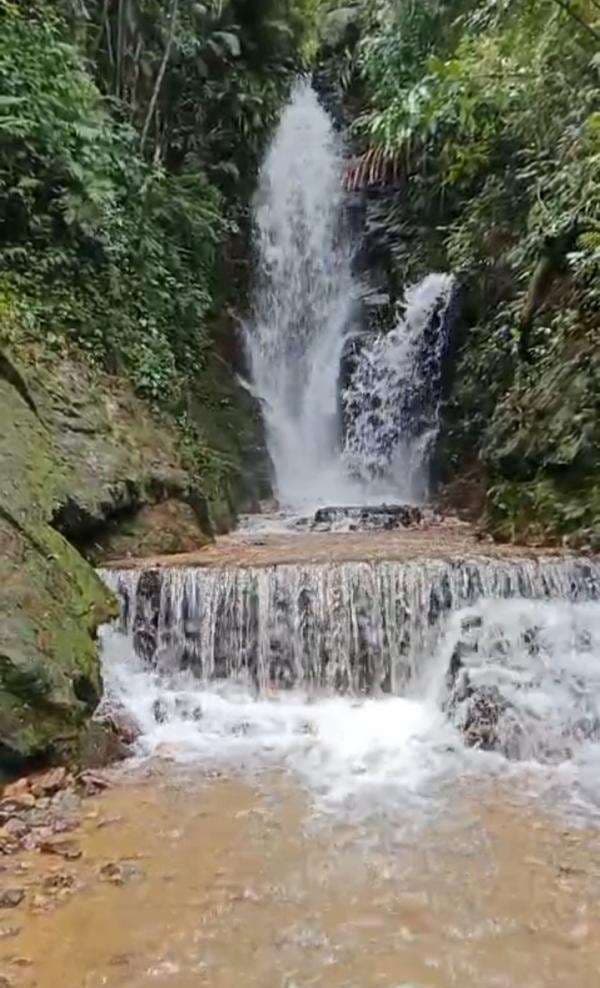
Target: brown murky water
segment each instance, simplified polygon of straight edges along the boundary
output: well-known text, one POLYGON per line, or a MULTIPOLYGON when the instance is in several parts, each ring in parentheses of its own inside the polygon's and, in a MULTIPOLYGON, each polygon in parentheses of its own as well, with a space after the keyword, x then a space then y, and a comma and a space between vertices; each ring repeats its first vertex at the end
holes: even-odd
POLYGON ((536 547, 486 542, 478 539, 475 529, 469 524, 450 519, 445 523, 433 524, 418 528, 376 532, 371 531, 330 533, 271 531, 253 533, 235 531, 194 552, 170 556, 157 556, 153 558, 111 560, 110 565, 117 569, 161 566, 230 567, 247 566, 262 567, 283 564, 321 564, 333 562, 421 561, 431 559, 505 559, 567 557, 569 553, 557 547, 536 547))
POLYGON ((339 818, 314 816, 308 796, 286 775, 272 774, 250 782, 230 777, 205 778, 199 772, 157 762, 142 772, 125 774, 109 793, 87 804, 88 817, 79 840, 84 855, 75 863, 42 856, 25 861, 24 884, 31 886, 24 904, 1 915, 0 984, 31 988, 179 988, 253 986, 257 988, 376 988, 596 988, 600 983, 600 840, 595 832, 571 829, 514 800, 505 787, 456 792, 449 808, 419 833, 401 811, 379 822, 350 825, 339 818), (38 889, 69 882, 64 876, 73 875, 76 889, 59 894, 59 904, 47 911, 38 889))

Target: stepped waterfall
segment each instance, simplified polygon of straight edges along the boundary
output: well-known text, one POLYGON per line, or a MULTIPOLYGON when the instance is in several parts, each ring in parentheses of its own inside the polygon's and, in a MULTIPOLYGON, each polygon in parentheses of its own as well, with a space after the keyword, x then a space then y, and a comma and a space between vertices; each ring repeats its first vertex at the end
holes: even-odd
POLYGON ((373 794, 417 803, 467 772, 481 777, 526 767, 566 804, 595 816, 600 802, 594 767, 600 760, 600 561, 564 555, 496 555, 485 547, 452 553, 441 543, 415 558, 387 559, 384 541, 376 558, 344 559, 341 533, 329 562, 311 560, 312 530, 294 528, 298 515, 329 504, 358 518, 366 505, 423 504, 430 490, 430 466, 438 435, 443 372, 454 283, 450 274, 433 274, 408 289, 393 328, 381 334, 366 329, 361 314, 361 281, 353 271, 353 243, 344 218, 342 142, 308 82, 297 84, 264 161, 255 206, 258 269, 254 308, 245 330, 252 389, 262 405, 278 503, 294 517, 290 537, 306 541, 304 561, 218 560, 101 572, 121 602, 121 619, 102 631, 107 707, 126 709, 140 726, 139 755, 168 753, 175 760, 242 767, 281 765, 298 773, 319 801, 372 809, 373 794))

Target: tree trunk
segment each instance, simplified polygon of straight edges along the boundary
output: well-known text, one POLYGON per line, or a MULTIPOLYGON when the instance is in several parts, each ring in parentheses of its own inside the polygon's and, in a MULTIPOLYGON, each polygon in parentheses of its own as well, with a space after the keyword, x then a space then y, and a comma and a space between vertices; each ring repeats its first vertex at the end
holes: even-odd
POLYGON ((150 102, 140 141, 140 153, 143 154, 149 130, 155 111, 157 103, 169 60, 174 37, 175 28, 177 17, 179 0, 172 0, 171 4, 170 15, 171 21, 169 35, 164 54, 150 102))

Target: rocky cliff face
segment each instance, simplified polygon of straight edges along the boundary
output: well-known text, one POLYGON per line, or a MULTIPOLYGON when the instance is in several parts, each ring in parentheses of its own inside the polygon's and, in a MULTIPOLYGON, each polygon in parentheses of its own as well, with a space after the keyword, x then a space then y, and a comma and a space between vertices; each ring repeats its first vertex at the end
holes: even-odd
POLYGON ((225 365, 219 370, 229 389, 221 394, 223 405, 212 409, 197 399, 195 413, 227 458, 233 480, 216 490, 204 489, 201 478, 187 466, 181 438, 174 425, 158 419, 124 381, 93 372, 82 359, 55 355, 39 346, 1 355, 0 382, 0 764, 10 769, 31 759, 77 757, 91 715, 100 699, 101 683, 95 636, 98 625, 115 614, 115 603, 94 572, 93 564, 108 557, 183 551, 199 547, 232 522, 237 507, 248 506, 260 493, 243 460, 243 443, 253 453, 249 438, 255 422, 249 408, 238 407, 236 384, 225 365))

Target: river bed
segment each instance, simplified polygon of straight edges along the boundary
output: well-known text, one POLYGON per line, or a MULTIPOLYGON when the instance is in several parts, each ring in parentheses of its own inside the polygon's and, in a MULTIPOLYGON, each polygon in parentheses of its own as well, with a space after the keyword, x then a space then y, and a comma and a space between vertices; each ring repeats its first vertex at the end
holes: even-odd
POLYGON ((234 770, 222 774, 176 766, 168 756, 116 772, 111 790, 89 802, 80 837, 81 859, 59 864, 45 856, 29 856, 25 873, 32 886, 65 871, 75 877, 75 888, 50 910, 36 911, 31 899, 10 913, 10 922, 21 931, 3 940, 0 957, 7 984, 29 988, 167 988, 255 986, 259 988, 376 988, 475 988, 592 988, 600 982, 600 841, 597 831, 573 826, 560 817, 542 812, 503 782, 458 783, 440 812, 417 824, 412 811, 398 802, 393 810, 362 820, 317 809, 308 791, 286 772, 271 771, 242 779, 234 770))

